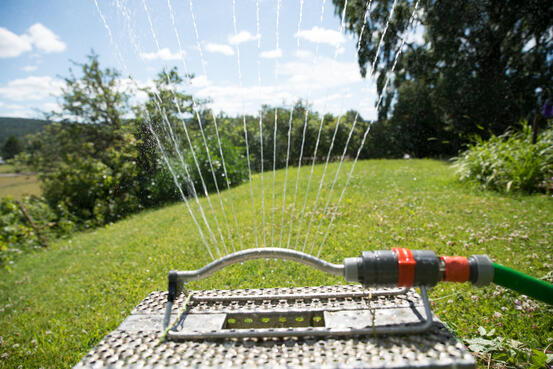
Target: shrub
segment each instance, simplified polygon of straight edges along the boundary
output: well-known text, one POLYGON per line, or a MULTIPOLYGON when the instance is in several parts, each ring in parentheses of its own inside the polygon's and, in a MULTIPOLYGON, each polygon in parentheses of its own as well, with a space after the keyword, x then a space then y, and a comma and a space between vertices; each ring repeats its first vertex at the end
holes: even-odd
POLYGON ((123 134, 115 144, 104 151, 101 159, 85 154, 95 146, 91 143, 86 143, 80 152, 66 155, 62 165, 55 171, 41 175, 44 187, 44 195, 52 207, 56 209, 64 209, 89 226, 100 225, 117 220, 141 208, 137 192, 139 187, 138 176, 136 141, 132 134, 123 134))
POLYGON ((71 233, 75 229, 75 224, 64 210, 55 211, 49 207, 45 199, 33 196, 28 196, 19 201, 9 197, 5 197, 0 200, 0 265, 4 265, 13 259, 17 255, 38 248, 45 247, 50 239, 56 237, 60 237, 71 233), (64 214, 60 218, 59 214, 64 214))
POLYGON ((500 136, 493 136, 487 141, 478 140, 457 158, 455 165, 460 181, 475 181, 484 187, 502 192, 510 192, 519 191, 529 193, 544 189, 550 189, 553 184, 553 126, 549 128, 540 134, 535 145, 531 143, 532 136, 531 127, 524 121, 521 130, 517 132, 508 132, 500 136))

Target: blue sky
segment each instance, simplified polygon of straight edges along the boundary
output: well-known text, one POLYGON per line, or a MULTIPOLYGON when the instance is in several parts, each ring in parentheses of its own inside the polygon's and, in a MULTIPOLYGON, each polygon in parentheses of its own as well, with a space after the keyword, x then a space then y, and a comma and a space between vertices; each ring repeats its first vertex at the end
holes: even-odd
POLYGON ((40 111, 56 109, 56 103, 62 84, 60 77, 67 76, 71 60, 82 62, 92 48, 97 53, 103 66, 111 66, 131 75, 136 84, 123 77, 122 83, 128 86, 147 85, 164 66, 177 66, 182 73, 185 68, 196 76, 189 88, 196 96, 213 100, 211 107, 235 115, 245 112, 255 114, 261 104, 289 104, 300 98, 308 98, 316 110, 340 113, 348 109, 360 110, 364 118, 374 118, 375 89, 371 82, 361 79, 356 61, 356 39, 340 31, 340 17, 336 16, 331 0, 326 0, 324 16, 321 23, 322 1, 316 0, 236 0, 236 33, 234 29, 233 0, 205 1, 193 0, 191 13, 189 0, 170 0, 177 33, 175 33, 167 0, 145 0, 152 24, 151 28, 142 0, 98 0, 98 10, 94 0, 17 1, 3 0, 0 5, 0 116, 37 117, 40 111), (238 71, 238 51, 240 56, 241 82, 238 71), (196 36, 192 14, 198 27, 196 36), (113 37, 109 38, 108 27, 113 37), (179 49, 177 34, 181 42, 179 49))

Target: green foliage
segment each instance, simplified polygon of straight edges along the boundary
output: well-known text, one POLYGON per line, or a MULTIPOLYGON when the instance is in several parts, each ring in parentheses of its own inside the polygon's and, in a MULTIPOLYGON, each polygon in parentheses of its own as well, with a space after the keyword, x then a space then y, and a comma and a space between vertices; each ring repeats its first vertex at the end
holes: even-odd
POLYGON ((113 145, 103 152, 101 161, 89 153, 95 149, 93 143, 85 143, 78 154, 67 153, 64 162, 57 170, 40 175, 44 185, 44 195, 53 208, 61 206, 78 219, 84 221, 87 226, 95 226, 115 221, 141 208, 137 192, 139 185, 137 181, 138 169, 136 165, 137 151, 134 136, 130 134, 123 134, 113 145))
POLYGON ((484 187, 504 192, 532 192, 545 189, 550 189, 553 184, 553 128, 549 128, 542 133, 535 144, 531 144, 532 134, 529 124, 523 123, 521 131, 513 133, 509 132, 500 136, 492 136, 488 141, 478 140, 456 159, 457 173, 461 181, 475 181, 484 187))
POLYGON ((546 364, 553 364, 553 355, 534 349, 533 350, 523 343, 514 339, 510 339, 497 335, 494 328, 488 331, 484 327, 480 326, 478 330, 479 337, 463 339, 471 352, 489 365, 493 363, 495 367, 501 366, 505 367, 528 368, 535 369, 546 368, 546 364))
POLYGON ((13 260, 18 255, 31 250, 44 247, 46 245, 40 244, 45 240, 60 237, 71 233, 75 227, 74 223, 69 219, 65 217, 61 217, 52 210, 43 198, 32 196, 27 196, 18 201, 10 197, 5 197, 0 200, 0 266, 5 265, 13 260), (23 209, 25 210, 37 228, 40 235, 37 234, 37 230, 33 228, 23 213, 23 209))
POLYGON ((6 141, 2 147, 2 158, 8 160, 6 159, 11 159, 13 158, 24 150, 24 146, 23 143, 18 137, 14 136, 10 136, 6 141))
POLYGON ((124 123, 122 116, 128 112, 128 95, 118 90, 119 73, 111 69, 101 69, 96 55, 91 54, 88 64, 75 64, 82 69, 82 76, 76 77, 71 71, 71 76, 65 79, 66 85, 63 91, 63 112, 51 114, 53 118, 64 118, 68 116, 77 121, 50 124, 40 133, 30 139, 28 152, 20 156, 19 161, 39 172, 43 187, 43 193, 53 210, 71 213, 75 220, 87 226, 94 226, 117 220, 141 208, 139 197, 140 188, 138 179, 139 169, 135 164, 138 158, 137 141, 133 133, 133 126, 124 123))
POLYGON ((368 13, 365 1, 353 1, 333 0, 336 14, 341 16, 346 3, 345 22, 348 30, 360 39, 358 55, 359 66, 363 75, 372 73, 377 79, 377 90, 383 97, 379 110, 379 120, 387 120, 392 112, 394 128, 401 129, 400 137, 414 147, 429 147, 446 155, 461 149, 475 134, 484 138, 504 133, 509 127, 516 126, 520 119, 531 119, 541 106, 553 78, 553 38, 549 37, 552 31, 553 2, 537 0, 518 2, 461 0, 449 3, 432 0, 420 0, 414 23, 423 26, 416 31, 423 31, 423 43, 416 43, 417 37, 408 38, 403 52, 399 58, 388 88, 384 90, 386 76, 390 73, 403 32, 415 32, 409 22, 416 2, 409 0, 369 2, 373 5, 368 13), (412 100, 412 82, 424 86, 424 95, 419 96, 418 101, 429 100, 420 105, 415 101, 409 102, 407 115, 401 102, 405 93, 406 100, 412 100), (413 136, 408 125, 424 125, 413 136), (446 140, 448 145, 436 145, 446 140), (396 4, 391 18, 392 4, 396 4), (424 144, 429 138, 434 140, 424 144), (374 62, 375 70, 371 70, 374 62))

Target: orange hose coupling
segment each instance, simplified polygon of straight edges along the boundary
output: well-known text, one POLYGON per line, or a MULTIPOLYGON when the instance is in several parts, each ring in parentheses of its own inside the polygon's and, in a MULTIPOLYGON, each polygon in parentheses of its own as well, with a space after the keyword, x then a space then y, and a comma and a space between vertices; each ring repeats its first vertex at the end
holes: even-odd
POLYGON ((470 277, 470 268, 468 260, 466 257, 458 256, 441 256, 441 258, 445 264, 445 272, 444 281, 451 282, 458 282, 462 283, 468 281, 470 277))

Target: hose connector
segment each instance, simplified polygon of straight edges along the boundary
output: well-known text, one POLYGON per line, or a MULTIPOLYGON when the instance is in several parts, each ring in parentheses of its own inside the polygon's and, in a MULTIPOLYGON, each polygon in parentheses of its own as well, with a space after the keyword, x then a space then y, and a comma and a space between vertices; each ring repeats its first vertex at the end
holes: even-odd
POLYGON ((469 281, 476 286, 483 286, 489 284, 493 281, 494 270, 492 261, 485 255, 474 255, 468 258, 459 256, 437 256, 433 250, 413 250, 402 248, 394 248, 390 250, 364 251, 360 257, 348 258, 344 259, 344 277, 346 281, 361 283, 364 287, 377 286, 417 287, 422 286, 432 287, 441 281, 462 283, 469 281))

